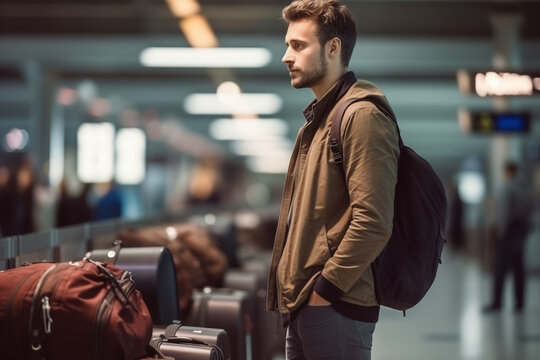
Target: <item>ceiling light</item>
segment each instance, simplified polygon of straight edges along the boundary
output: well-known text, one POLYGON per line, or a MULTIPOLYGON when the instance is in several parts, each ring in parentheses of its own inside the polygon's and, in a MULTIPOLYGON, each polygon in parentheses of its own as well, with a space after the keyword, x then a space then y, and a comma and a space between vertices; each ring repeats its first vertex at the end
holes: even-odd
POLYGON ((176 16, 180 18, 191 16, 200 12, 200 6, 198 2, 194 0, 166 0, 167 3, 172 13, 176 16))
POLYGON ((246 160, 246 164, 249 170, 257 173, 280 174, 286 173, 288 168, 290 157, 281 154, 274 156, 271 155, 267 156, 248 157, 246 160))
POLYGON ((288 130, 288 124, 284 121, 280 119, 217 119, 210 124, 209 131, 212 138, 219 140, 259 140, 284 136, 288 130))
POLYGON ((274 138, 259 140, 250 140, 234 141, 231 145, 231 149, 235 154, 243 156, 255 156, 271 154, 278 154, 286 156, 290 156, 292 149, 292 144, 290 140, 282 137, 276 137, 274 138))
POLYGON ((176 47, 150 47, 143 50, 140 55, 140 61, 142 65, 149 67, 179 67, 202 68, 257 68, 267 66, 271 59, 271 53, 268 49, 256 47, 204 48, 176 47))
POLYGON ((282 109, 282 100, 278 95, 269 93, 265 94, 260 94, 192 94, 186 97, 184 104, 184 109, 191 114, 273 114, 282 109))
POLYGON ((206 18, 200 15, 194 15, 187 18, 180 20, 179 25, 187 40, 191 46, 198 48, 203 48, 218 47, 218 41, 211 27, 206 18))

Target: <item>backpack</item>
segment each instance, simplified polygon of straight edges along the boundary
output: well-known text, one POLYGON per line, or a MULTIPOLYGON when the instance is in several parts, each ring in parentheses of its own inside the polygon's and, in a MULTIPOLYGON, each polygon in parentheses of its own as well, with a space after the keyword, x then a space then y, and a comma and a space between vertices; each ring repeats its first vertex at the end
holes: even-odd
MULTIPOLYGON (((400 155, 398 162, 398 173, 395 191, 393 229, 388 243, 371 265, 375 286, 375 292, 379 304, 404 312, 418 303, 428 291, 434 281, 438 267, 441 262, 441 255, 445 238, 445 228, 447 201, 443 184, 429 163, 410 148, 404 145, 398 128, 400 155)), ((330 146, 334 160, 340 167, 343 174, 343 152, 340 134, 341 122, 346 108, 355 101, 368 101, 376 105, 379 110, 397 124, 396 117, 384 97, 369 96, 362 98, 349 98, 339 106, 332 119, 330 135, 330 146)))

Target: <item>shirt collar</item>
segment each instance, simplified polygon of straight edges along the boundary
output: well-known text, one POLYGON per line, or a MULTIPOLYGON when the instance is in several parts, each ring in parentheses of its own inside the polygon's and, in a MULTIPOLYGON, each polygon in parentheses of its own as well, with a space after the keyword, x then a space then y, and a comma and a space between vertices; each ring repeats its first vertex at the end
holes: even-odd
POLYGON ((304 109, 303 113, 305 117, 307 122, 312 121, 315 116, 321 116, 331 109, 335 104, 349 89, 356 81, 356 77, 353 71, 349 71, 343 75, 329 91, 319 100, 315 99, 304 109))

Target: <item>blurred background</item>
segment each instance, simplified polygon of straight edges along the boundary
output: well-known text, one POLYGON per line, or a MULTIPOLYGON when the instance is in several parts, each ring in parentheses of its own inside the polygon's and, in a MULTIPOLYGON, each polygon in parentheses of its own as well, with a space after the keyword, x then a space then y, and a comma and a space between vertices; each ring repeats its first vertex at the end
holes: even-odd
MULTIPOLYGON (((0 237, 38 232, 65 226, 112 219, 137 220, 161 214, 185 214, 202 206, 213 212, 230 211, 243 214, 234 221, 251 223, 250 214, 276 215, 288 162, 297 131, 304 121, 301 111, 314 97, 309 89, 293 90, 283 63, 285 24, 280 19, 285 0, 0 0, 0 237)), ((352 10, 357 23, 358 39, 349 68, 359 77, 376 83, 384 90, 397 115, 404 142, 430 161, 447 188, 449 203, 448 240, 440 278, 426 302, 425 309, 400 320, 383 312, 380 334, 375 340, 374 359, 537 359, 540 354, 539 302, 540 248, 538 200, 540 185, 540 1, 450 0, 342 0, 352 10), (533 204, 525 258, 528 286, 525 319, 517 320, 512 312, 501 318, 481 317, 481 306, 489 301, 495 246, 496 215, 505 182, 503 168, 508 160, 519 164, 519 184, 533 204), (411 339, 397 334, 406 333, 412 322, 421 335, 411 339), (393 348, 386 345, 390 337, 399 339, 393 348), (426 322, 441 316, 437 326, 426 322), (502 333, 486 331, 500 327, 502 333)), ((270 240, 273 235, 271 226, 263 231, 270 240)), ((510 304, 512 286, 505 287, 510 304)))

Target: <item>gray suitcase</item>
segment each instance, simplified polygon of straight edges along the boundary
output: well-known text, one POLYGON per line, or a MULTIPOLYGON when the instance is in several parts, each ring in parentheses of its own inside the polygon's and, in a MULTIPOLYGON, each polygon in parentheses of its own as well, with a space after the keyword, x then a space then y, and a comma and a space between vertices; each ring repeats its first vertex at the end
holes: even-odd
POLYGON ((190 338, 204 343, 218 346, 223 353, 225 360, 231 360, 230 353, 230 347, 228 334, 225 330, 221 329, 202 327, 183 326, 180 321, 176 321, 167 326, 157 325, 153 327, 152 339, 157 339, 163 336, 170 338, 174 338, 178 337, 183 338, 190 338))
POLYGON ((245 360, 252 359, 251 352, 251 338, 252 318, 249 305, 249 297, 245 291, 221 288, 204 288, 206 289, 194 291, 192 297, 192 305, 190 310, 182 320, 182 324, 190 326, 208 327, 213 328, 223 329, 228 333, 230 344, 230 354, 232 360, 245 360))
POLYGON ((150 344, 154 348, 158 349, 165 356, 170 357, 176 360, 230 360, 227 353, 228 339, 227 334, 223 329, 200 328, 182 326, 179 321, 175 321, 174 323, 164 328, 163 326, 155 326, 150 344))

